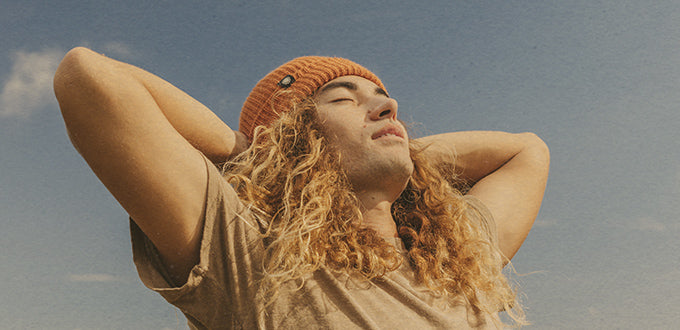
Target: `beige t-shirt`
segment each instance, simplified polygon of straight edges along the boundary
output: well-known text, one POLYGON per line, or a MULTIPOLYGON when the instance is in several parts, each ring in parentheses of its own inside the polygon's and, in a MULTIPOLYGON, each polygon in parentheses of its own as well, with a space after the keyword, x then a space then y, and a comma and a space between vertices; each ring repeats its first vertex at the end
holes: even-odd
MULTIPOLYGON (((284 283, 278 298, 262 313, 263 302, 259 299, 257 283, 260 274, 263 245, 254 217, 214 166, 208 165, 208 182, 204 224, 199 263, 194 266, 186 283, 178 287, 172 285, 155 248, 141 230, 131 221, 133 256, 140 278, 146 286, 162 295, 167 301, 180 309, 187 318, 191 328, 200 329, 454 329, 470 328, 463 300, 458 306, 450 307, 445 299, 433 295, 415 281, 413 271, 406 260, 399 269, 377 280, 367 281, 323 268, 309 275, 301 288, 295 283, 284 283)), ((470 215, 479 218, 489 229, 491 237, 495 236, 494 223, 484 205, 472 197, 465 197, 473 207, 470 215)), ((486 316, 484 328, 495 328, 496 314, 486 316)), ((399 238, 387 239, 405 255, 407 251, 399 238)))

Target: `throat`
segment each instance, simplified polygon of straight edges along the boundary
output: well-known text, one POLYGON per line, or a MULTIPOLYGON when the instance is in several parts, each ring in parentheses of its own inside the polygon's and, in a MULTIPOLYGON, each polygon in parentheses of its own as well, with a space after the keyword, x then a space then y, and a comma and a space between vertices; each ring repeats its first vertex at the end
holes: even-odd
POLYGON ((362 201, 362 209, 361 209, 363 220, 361 226, 375 230, 380 237, 398 237, 397 228, 391 213, 391 209, 392 201, 383 200, 381 201, 375 201, 372 203, 366 203, 362 201))

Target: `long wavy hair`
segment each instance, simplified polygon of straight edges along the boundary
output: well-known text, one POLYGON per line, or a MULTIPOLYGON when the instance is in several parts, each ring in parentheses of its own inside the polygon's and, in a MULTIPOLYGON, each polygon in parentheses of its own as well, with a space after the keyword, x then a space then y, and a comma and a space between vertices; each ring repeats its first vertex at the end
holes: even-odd
MULTIPOLYGON (((275 297, 282 283, 291 280, 304 281, 304 277, 323 266, 335 271, 360 274, 367 280, 376 279, 398 268, 404 260, 392 245, 380 237, 374 230, 362 227, 360 203, 339 163, 339 153, 328 143, 318 117, 314 101, 310 98, 296 104, 267 128, 257 128, 250 148, 224 166, 225 177, 236 189, 240 197, 253 212, 258 220, 265 245, 265 254, 262 267, 264 275, 261 283, 268 296, 275 297)), ((410 140, 410 155, 415 168, 406 188, 391 208, 399 233, 408 251, 408 262, 412 265, 418 281, 436 293, 463 298, 470 314, 478 321, 483 314, 491 314, 504 309, 517 325, 525 324, 524 315, 513 290, 502 272, 503 256, 490 239, 487 227, 468 216, 468 206, 460 190, 465 186, 457 181, 452 170, 438 167, 423 156, 423 152, 427 147, 410 140)))

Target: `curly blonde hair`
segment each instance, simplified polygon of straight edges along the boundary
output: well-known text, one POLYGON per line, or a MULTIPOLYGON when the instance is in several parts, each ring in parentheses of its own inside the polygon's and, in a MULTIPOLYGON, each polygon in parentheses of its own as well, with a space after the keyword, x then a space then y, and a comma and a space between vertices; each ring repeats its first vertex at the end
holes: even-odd
MULTIPOLYGON (((328 144, 318 118, 314 101, 310 98, 291 106, 291 111, 284 114, 267 128, 258 128, 249 149, 225 165, 225 177, 235 188, 240 197, 251 209, 260 222, 266 249, 262 267, 264 274, 261 284, 270 295, 275 297, 282 283, 291 280, 304 280, 304 276, 324 266, 334 271, 357 272, 368 280, 379 278, 400 266, 403 259, 393 246, 380 237, 374 230, 363 227, 359 201, 339 163, 339 153, 328 144)), ((482 314, 492 314, 504 308, 517 325, 525 324, 523 311, 516 301, 516 295, 502 272, 503 258, 498 248, 490 240, 488 229, 468 217, 468 203, 464 201, 460 183, 450 169, 438 168, 423 156, 426 147, 411 140, 410 153, 415 168, 406 188, 391 208, 400 235, 408 251, 408 258, 418 280, 434 292, 464 299, 472 316, 479 321, 482 314)))

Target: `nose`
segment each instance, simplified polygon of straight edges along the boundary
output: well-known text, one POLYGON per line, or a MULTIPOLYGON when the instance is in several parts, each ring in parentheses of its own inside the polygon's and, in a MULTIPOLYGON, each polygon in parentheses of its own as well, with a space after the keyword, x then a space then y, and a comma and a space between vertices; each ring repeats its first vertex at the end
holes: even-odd
POLYGON ((396 100, 392 98, 380 97, 376 97, 376 103, 371 109, 368 117, 372 120, 376 120, 389 119, 396 120, 398 111, 398 104, 396 100))

